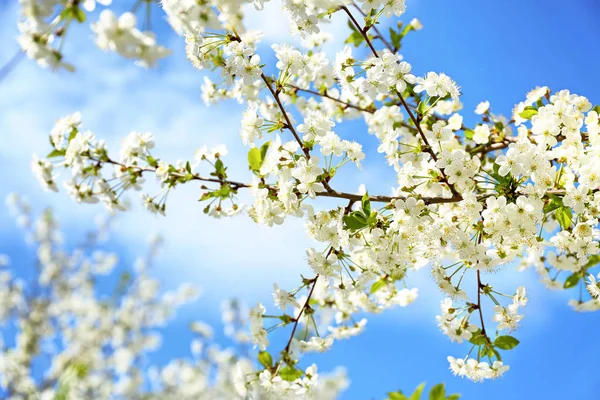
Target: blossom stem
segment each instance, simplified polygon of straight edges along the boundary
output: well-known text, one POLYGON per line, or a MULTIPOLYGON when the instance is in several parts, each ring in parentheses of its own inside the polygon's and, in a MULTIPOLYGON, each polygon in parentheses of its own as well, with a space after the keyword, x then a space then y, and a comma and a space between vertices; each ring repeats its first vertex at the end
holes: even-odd
MULTIPOLYGON (((306 300, 300 310, 298 315, 295 320, 290 336, 286 345, 282 352, 286 354, 289 353, 290 347, 296 331, 298 327, 301 317, 305 311, 309 307, 309 303, 313 293, 316 286, 317 281, 319 277, 319 273, 309 280, 312 285, 310 289, 306 300)), ((279 363, 276 370, 274 375, 278 375, 277 374, 283 362, 283 358, 279 363)), ((332 253, 333 247, 331 247, 328 255, 332 253)))
MULTIPOLYGON (((406 110, 410 118, 413 122, 419 134, 425 145, 424 151, 430 154, 433 160, 437 162, 437 157, 429 143, 420 125, 420 121, 415 116, 401 93, 396 90, 396 93, 403 106, 406 110)), ((345 7, 341 8, 346 12, 357 29, 361 34, 375 57, 380 58, 376 50, 373 46, 368 36, 358 23, 350 11, 345 7)), ((454 185, 450 184, 448 179, 442 168, 439 168, 443 179, 454 196, 462 200, 462 197, 454 187, 454 185)))
POLYGON ((23 51, 19 50, 1 69, 0 67, 0 82, 1 82, 17 67, 20 62, 24 57, 25 53, 23 51))
POLYGON ((262 79, 274 98, 286 122, 288 128, 300 146, 305 155, 307 159, 311 157, 308 149, 304 145, 293 126, 293 125, 279 97, 278 92, 274 90, 270 83, 268 78, 261 72, 261 77, 262 79))

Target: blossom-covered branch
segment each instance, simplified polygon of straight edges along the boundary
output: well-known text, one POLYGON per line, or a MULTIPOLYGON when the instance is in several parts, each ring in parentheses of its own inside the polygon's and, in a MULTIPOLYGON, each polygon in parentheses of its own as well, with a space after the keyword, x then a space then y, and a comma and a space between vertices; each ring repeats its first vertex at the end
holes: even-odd
MULTIPOLYGON (((59 120, 51 133, 52 148, 46 159, 34 159, 33 166, 45 187, 58 189, 56 169, 67 167, 72 177, 64 186, 78 202, 103 202, 111 210, 125 209, 124 192, 144 189, 142 174, 153 171, 162 187, 157 195, 142 194, 144 204, 150 211, 165 214, 168 193, 181 184, 200 181, 205 213, 217 217, 244 213, 263 226, 282 225, 288 217, 304 218, 308 236, 321 244, 305 251, 312 278, 303 278, 296 289, 289 291, 274 285, 274 313, 259 303, 251 312, 251 338, 260 349, 258 359, 264 368, 255 377, 260 386, 276 397, 302 396, 314 382, 314 370, 299 367, 303 353, 329 350, 334 341, 356 335, 366 328, 365 313, 377 313, 394 306, 407 306, 418 297, 418 288, 409 288, 412 273, 427 266, 445 297, 437 319, 441 330, 454 342, 469 344, 462 358, 448 357, 452 373, 477 381, 499 377, 508 370, 503 357, 520 343, 513 335, 523 317, 519 312, 528 302, 526 289, 518 284, 506 294, 496 288, 489 273, 510 273, 508 266, 516 262, 519 270, 534 266, 544 284, 553 289, 579 288, 579 299, 570 302, 577 311, 600 310, 600 288, 594 272, 600 262, 598 221, 600 216, 600 109, 586 98, 564 90, 553 92, 547 87, 534 88, 513 110, 509 118, 495 113, 487 100, 474 109, 478 122, 472 127, 464 124, 459 86, 447 74, 429 71, 418 77, 399 52, 409 33, 423 28, 417 20, 389 27, 389 37, 382 36, 384 20, 405 13, 404 0, 380 2, 335 0, 281 1, 293 31, 303 39, 305 51, 286 44, 271 43, 276 65, 262 63, 259 33, 245 30, 239 0, 189 2, 166 0, 161 5, 176 33, 185 36, 187 58, 199 71, 217 71, 219 76, 206 72, 201 95, 208 106, 230 97, 247 106, 241 121, 240 139, 247 148, 248 184, 231 180, 223 160, 226 148, 200 149, 192 160, 169 164, 154 153, 152 134, 131 133, 125 141, 119 159, 109 156, 103 142, 89 132, 81 132, 78 114, 59 120), (338 190, 344 183, 338 178, 342 168, 355 172, 366 159, 378 156, 362 151, 368 133, 377 139, 377 149, 395 175, 390 194, 371 194, 372 181, 356 194, 338 190), (321 47, 330 37, 321 30, 325 18, 350 18, 346 43, 331 60, 321 47), (269 332, 292 325, 290 338, 277 360, 269 353, 269 332), (347 121, 361 119, 365 125, 352 125, 354 140, 344 139, 338 132, 347 121), (248 189, 252 203, 245 207, 238 203, 238 189, 248 189), (351 204, 323 205, 320 197, 343 199, 351 204), (466 282, 476 282, 476 297, 467 295, 466 282), (372 54, 364 59, 358 57, 364 49, 372 54), (490 314, 485 303, 493 303, 490 314)), ((99 46, 149 65, 168 53, 148 37, 152 34, 138 32, 129 13, 116 19, 107 9, 94 28, 99 46)), ((267 0, 249 1, 260 11, 267 0)))

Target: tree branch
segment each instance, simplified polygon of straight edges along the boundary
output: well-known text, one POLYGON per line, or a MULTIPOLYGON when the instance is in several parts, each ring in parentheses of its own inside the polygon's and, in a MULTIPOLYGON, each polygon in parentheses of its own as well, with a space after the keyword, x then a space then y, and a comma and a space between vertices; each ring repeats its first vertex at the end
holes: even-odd
MULTIPOLYGON (((429 153, 433 160, 437 162, 437 157, 429 143, 420 125, 420 121, 415 117, 405 100, 400 93, 396 91, 398 97, 409 115, 426 147, 424 150, 429 153)), ((367 35, 350 12, 346 7, 342 7, 343 9, 348 15, 357 29, 362 35, 375 57, 380 58, 367 35)), ((443 169, 439 168, 444 181, 454 196, 462 198, 462 197, 454 187, 453 185, 449 183, 448 179, 443 169)))
POLYGON ((300 146, 307 159, 310 158, 310 154, 308 150, 304 145, 294 128, 292 123, 279 97, 278 92, 274 90, 270 83, 268 78, 261 72, 261 77, 264 82, 274 98, 283 116, 286 121, 287 127, 289 129, 300 146))
POLYGON ((0 82, 2 82, 18 65, 23 59, 25 55, 26 54, 22 51, 18 51, 1 69, 0 67, 0 82))

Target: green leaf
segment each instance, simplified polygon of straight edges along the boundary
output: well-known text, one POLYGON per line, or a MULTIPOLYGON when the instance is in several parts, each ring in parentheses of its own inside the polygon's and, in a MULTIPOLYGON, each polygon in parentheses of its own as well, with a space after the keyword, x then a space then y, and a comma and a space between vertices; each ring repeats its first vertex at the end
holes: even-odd
POLYGON ((293 381, 303 376, 304 374, 305 373, 295 368, 288 365, 281 369, 279 373, 280 377, 284 380, 292 382, 293 381))
POLYGON ((192 172, 190 162, 188 162, 190 161, 186 162, 185 168, 187 172, 191 174, 192 172))
POLYGON ((565 289, 569 289, 575 287, 579 282, 581 278, 581 274, 580 272, 576 272, 571 275, 566 279, 564 283, 564 287, 565 289))
POLYGON ((266 368, 270 368, 271 367, 273 362, 272 357, 268 352, 264 351, 260 351, 258 355, 258 362, 266 368))
POLYGON ((599 115, 600 113, 600 107, 599 105, 595 105, 593 108, 593 111, 596 111, 599 115))
POLYGON ((409 399, 410 400, 420 400, 421 398, 422 393, 425 387, 425 383, 421 383, 414 391, 411 395, 409 399))
POLYGON ((372 284, 370 291, 371 294, 375 293, 387 285, 387 282, 385 280, 381 279, 372 284))
POLYGON ((262 145, 260 149, 261 161, 261 167, 264 162, 267 152, 270 145, 270 141, 267 141, 262 145))
POLYGON ((508 335, 503 335, 505 336, 498 336, 494 342, 495 347, 497 347, 503 350, 510 350, 516 347, 520 342, 519 340, 513 337, 508 335))
POLYGON ((432 388, 429 394, 429 400, 445 400, 446 395, 445 388, 443 383, 437 385, 432 388))
POLYGON ((364 37, 358 32, 354 32, 346 39, 345 43, 348 43, 354 45, 355 47, 359 47, 364 41, 364 37))
POLYGON ((370 199, 367 191, 363 196, 361 201, 362 209, 364 213, 366 216, 370 216, 371 214, 371 206, 370 199))
POLYGON ((547 204, 544 206, 543 211, 544 213, 548 213, 553 211, 559 208, 564 206, 563 203, 562 198, 557 196, 551 195, 550 196, 551 201, 547 204))
POLYGON ((395 49, 399 49, 401 47, 401 43, 402 35, 398 32, 394 30, 394 29, 390 27, 389 30, 390 34, 390 38, 393 46, 395 49))
POLYGON ((262 158, 261 151, 257 148, 252 148, 248 153, 248 161, 250 170, 251 170, 255 172, 261 171, 260 170, 262 163, 262 158))
POLYGON ((370 226, 375 226, 377 223, 377 215, 378 215, 377 211, 372 211, 367 220, 367 225, 370 226))
POLYGON ((533 116, 538 114, 538 110, 534 107, 530 106, 528 106, 518 115, 525 119, 530 120, 533 116))
POLYGON ((464 132, 466 140, 467 139, 472 140, 475 133, 474 131, 470 129, 466 129, 464 132))
POLYGON ((343 220, 347 229, 352 230, 352 231, 361 229, 367 226, 368 223, 367 218, 363 213, 358 211, 355 211, 343 217, 343 220))
POLYGON ((447 400, 459 400, 460 398, 460 394, 452 394, 447 397, 447 400))
POLYGON ((599 263, 600 263, 600 255, 592 255, 588 258, 588 262, 582 267, 585 269, 591 268, 599 263))
POLYGON ((47 158, 51 158, 56 157, 63 156, 66 154, 66 150, 59 150, 55 149, 46 156, 47 158))
POLYGON ((564 206, 557 209, 556 210, 555 217, 558 222, 563 229, 567 229, 571 227, 572 221, 572 213, 570 208, 564 206))
POLYGON ((85 22, 86 18, 86 16, 84 12, 80 8, 76 8, 74 11, 74 16, 76 20, 80 23, 81 23, 85 22))
POLYGON ((77 136, 78 132, 79 131, 75 128, 73 128, 70 133, 68 139, 68 143, 69 143, 77 136))
POLYGON ((389 391, 387 400, 409 400, 403 393, 399 391, 397 392, 390 392, 389 391))
POLYGON ((226 174, 226 169, 221 159, 217 159, 215 163, 215 175, 220 178, 223 179, 225 179, 227 175, 226 174))
POLYGON ((483 345, 487 343, 488 341, 485 335, 483 335, 479 332, 474 332, 469 342, 475 345, 483 345))
POLYGON ((358 32, 353 22, 349 19, 348 18, 347 23, 348 27, 354 32, 358 32))
POLYGON ((146 160, 148 164, 149 165, 156 168, 158 165, 158 160, 153 157, 149 155, 148 155, 146 159, 146 160))
POLYGON ((423 115, 424 114, 427 107, 428 103, 427 101, 420 101, 417 108, 417 113, 421 115, 423 115))
POLYGON ((495 355, 498 361, 502 361, 502 358, 500 354, 496 349, 492 348, 491 347, 491 353, 492 351, 493 355, 495 355))

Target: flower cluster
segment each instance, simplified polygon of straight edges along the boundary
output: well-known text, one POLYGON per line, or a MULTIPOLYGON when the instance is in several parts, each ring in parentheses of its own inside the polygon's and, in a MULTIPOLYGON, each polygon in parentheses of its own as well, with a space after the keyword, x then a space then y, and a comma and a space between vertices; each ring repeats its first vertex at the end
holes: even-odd
POLYGON ((96 42, 99 48, 103 50, 108 50, 116 52, 123 57, 130 59, 135 59, 138 64, 145 67, 153 67, 160 58, 164 58, 170 54, 170 50, 157 44, 153 32, 141 32, 136 27, 136 18, 134 14, 130 12, 125 13, 118 17, 110 10, 103 10, 97 22, 92 24, 92 29, 96 36, 96 42))
MULTIPOLYGON (((92 0, 78 1, 56 0, 26 0, 20 2, 21 12, 21 19, 18 25, 20 33, 18 40, 21 47, 28 57, 35 60, 41 67, 48 68, 55 70, 62 68, 73 72, 75 67, 71 64, 64 61, 65 56, 62 51, 65 39, 72 23, 84 23, 89 15, 96 7, 96 2, 106 7, 111 4, 113 0, 92 0)), ((121 56, 130 59, 135 59, 137 64, 146 67, 154 67, 158 60, 167 56, 172 52, 168 49, 157 44, 154 33, 148 30, 143 32, 136 28, 136 18, 135 13, 142 2, 140 1, 133 5, 132 10, 117 17, 113 11, 105 9, 100 13, 98 21, 91 24, 91 28, 95 35, 97 46, 103 50, 115 51, 121 56)), ((146 9, 146 26, 150 28, 152 1, 145 1, 146 9)))
MULTIPOLYGON (((233 348, 221 348, 213 343, 213 328, 200 321, 192 321, 190 328, 195 337, 190 345, 192 355, 185 359, 175 359, 164 365, 149 365, 144 360, 148 353, 160 346, 162 340, 159 330, 174 314, 175 309, 197 298, 198 290, 184 283, 175 291, 161 293, 158 281, 150 276, 149 270, 161 241, 157 238, 153 239, 147 256, 137 260, 133 269, 123 271, 117 278, 114 291, 109 298, 99 294, 98 283, 115 273, 118 262, 116 255, 96 250, 100 241, 105 240, 111 219, 104 220, 97 230, 88 234, 85 246, 69 252, 63 247, 57 221, 48 210, 35 220, 28 204, 18 195, 10 195, 7 202, 20 224, 36 247, 38 258, 36 291, 30 283, 25 284, 12 269, 8 259, 2 255, 0 317, 3 323, 3 333, 17 334, 14 343, 2 342, 0 349, 0 393, 8 398, 53 398, 64 396, 71 398, 136 398, 159 399, 171 396, 186 399, 224 397, 234 399, 265 396, 277 382, 266 382, 264 372, 258 371, 246 352, 237 353, 233 348)), ((332 375, 318 375, 315 366, 308 368, 306 377, 286 385, 287 398, 333 398, 348 385, 344 372, 340 370, 332 375)), ((240 344, 248 343, 245 309, 236 301, 226 301, 223 308, 223 319, 227 335, 240 344)))

